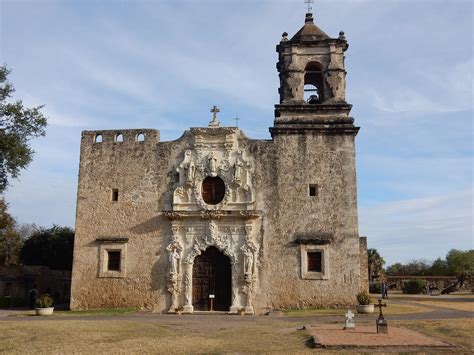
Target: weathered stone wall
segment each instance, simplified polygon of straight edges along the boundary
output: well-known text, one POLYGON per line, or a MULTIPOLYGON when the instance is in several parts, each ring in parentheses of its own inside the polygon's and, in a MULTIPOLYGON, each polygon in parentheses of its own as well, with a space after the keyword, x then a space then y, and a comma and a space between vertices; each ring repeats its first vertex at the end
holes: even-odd
POLYGON ((367 241, 367 237, 360 237, 359 239, 360 251, 360 272, 361 276, 360 287, 360 292, 368 292, 369 290, 369 286, 368 263, 368 258, 367 241))
POLYGON ((76 224, 71 306, 72 309, 130 306, 149 308, 162 305, 165 301, 165 269, 167 264, 166 245, 170 227, 161 214, 164 205, 169 204, 171 200, 172 168, 176 163, 175 158, 184 148, 185 139, 174 142, 158 143, 158 131, 150 130, 127 130, 125 131, 83 132, 82 137, 79 182, 77 201, 76 224), (99 244, 96 239, 102 237, 119 237, 128 238, 125 278, 99 278, 99 244), (113 137, 119 133, 131 138, 122 142, 114 142, 113 137), (113 187, 119 190, 119 197, 117 202, 110 201, 113 187), (140 133, 145 133, 145 141, 139 142, 133 138, 140 133), (94 138, 100 132, 105 139, 100 143, 95 143, 94 138))
POLYGON ((296 135, 278 135, 273 144, 273 148, 259 158, 266 171, 257 188, 259 208, 265 210, 264 233, 265 264, 263 269, 264 279, 261 298, 268 306, 279 308, 318 306, 332 306, 353 304, 360 282, 355 173, 354 150, 354 137, 350 135, 333 135, 308 133, 296 135), (307 280, 301 278, 300 249, 296 241, 302 237, 316 238, 329 239, 328 249, 329 261, 328 280, 307 280), (312 198, 308 194, 309 184, 318 184, 318 196, 312 198))
MULTIPOLYGON (((360 277, 361 269, 357 219, 354 152, 354 135, 299 134, 279 135, 273 141, 249 140, 240 134, 239 145, 252 157, 255 167, 252 178, 255 193, 256 209, 264 212, 256 240, 260 245, 259 282, 254 300, 256 314, 265 307, 282 308, 313 306, 333 306, 353 304, 361 283, 360 277), (309 236, 319 242, 322 235, 328 250, 328 279, 302 279, 300 246, 296 241, 309 236), (308 184, 318 184, 318 197, 308 197, 308 184)), ((158 142, 158 132, 131 130, 119 132, 125 136, 125 142, 115 142, 114 138, 118 131, 83 132, 81 150, 71 308, 75 309, 131 306, 166 311, 170 305, 170 295, 167 290, 168 272, 168 253, 166 249, 170 239, 170 223, 164 217, 162 211, 171 209, 172 193, 177 181, 176 168, 192 141, 190 132, 174 142, 158 142), (101 238, 118 238, 128 238, 126 250, 125 274, 115 278, 99 278, 101 238), (119 189, 118 202, 111 201, 111 189, 119 189), (137 142, 133 138, 141 131, 145 133, 145 142, 137 142), (99 132, 103 135, 103 142, 95 144, 94 139, 99 132)))

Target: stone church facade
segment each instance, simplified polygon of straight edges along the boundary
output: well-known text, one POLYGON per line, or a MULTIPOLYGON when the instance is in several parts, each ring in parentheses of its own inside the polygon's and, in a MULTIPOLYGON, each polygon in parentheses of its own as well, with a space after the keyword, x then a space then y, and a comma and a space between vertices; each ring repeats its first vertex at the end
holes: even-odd
POLYGON ((355 159, 355 138, 358 130, 349 114, 352 106, 345 101, 345 80, 344 55, 348 45, 343 33, 332 39, 315 25, 311 14, 307 14, 304 26, 290 40, 285 32, 277 47, 280 103, 276 105, 274 125, 270 129, 272 140, 255 140, 247 138, 239 128, 219 126, 216 107, 208 127, 190 128, 176 141, 160 142, 159 131, 150 129, 93 131, 82 132, 76 219, 76 233, 72 279, 71 309, 110 307, 137 307, 163 312, 173 312, 180 308, 186 313, 213 310, 234 313, 260 314, 269 309, 343 306, 354 305, 357 292, 367 289, 367 247, 365 238, 359 237, 358 228, 355 159))

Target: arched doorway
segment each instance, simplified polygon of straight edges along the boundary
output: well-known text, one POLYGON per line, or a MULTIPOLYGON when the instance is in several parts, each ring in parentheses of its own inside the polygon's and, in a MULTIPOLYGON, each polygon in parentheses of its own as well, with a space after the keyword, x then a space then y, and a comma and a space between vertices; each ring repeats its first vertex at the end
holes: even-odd
POLYGON ((210 247, 204 252, 195 258, 193 268, 193 304, 194 310, 203 311, 210 311, 211 307, 209 295, 214 295, 213 304, 212 309, 216 311, 228 311, 231 304, 231 268, 230 259, 215 247, 210 247))

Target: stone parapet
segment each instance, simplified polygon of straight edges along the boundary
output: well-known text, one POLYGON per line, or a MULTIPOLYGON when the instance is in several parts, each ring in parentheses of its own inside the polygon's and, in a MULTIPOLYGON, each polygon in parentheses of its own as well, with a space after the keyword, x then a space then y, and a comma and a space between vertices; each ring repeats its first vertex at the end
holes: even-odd
POLYGON ((118 129, 114 130, 102 130, 86 131, 82 131, 81 144, 89 144, 112 143, 128 143, 132 142, 143 143, 151 142, 155 143, 160 141, 160 134, 159 130, 153 129, 118 129))

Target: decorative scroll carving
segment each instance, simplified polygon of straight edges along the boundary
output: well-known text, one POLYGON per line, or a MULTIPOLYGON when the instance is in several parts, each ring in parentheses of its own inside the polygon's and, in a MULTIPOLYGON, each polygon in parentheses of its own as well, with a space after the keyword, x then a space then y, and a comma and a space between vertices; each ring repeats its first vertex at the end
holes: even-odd
POLYGON ((229 235, 219 235, 216 222, 212 220, 208 223, 208 230, 206 234, 199 237, 195 238, 195 242, 191 250, 188 254, 185 260, 186 264, 194 264, 194 259, 204 251, 210 246, 215 246, 231 259, 231 262, 236 262, 235 255, 231 248, 231 239, 229 235))
POLYGON ((217 220, 221 218, 230 218, 242 220, 250 220, 257 219, 262 217, 262 212, 258 210, 244 211, 241 210, 233 211, 207 210, 202 211, 163 211, 164 216, 169 220, 181 220, 189 218, 213 219, 217 220))
POLYGON ((325 78, 326 86, 328 90, 327 96, 330 101, 344 101, 345 93, 345 89, 344 70, 340 70, 334 69, 336 70, 328 70, 325 74, 325 78))
MULTIPOLYGON (((248 153, 241 149, 235 149, 235 136, 224 131, 218 143, 207 143, 206 134, 196 135, 194 146, 184 152, 183 158, 176 168, 176 171, 179 175, 179 180, 173 195, 173 210, 190 210, 196 207, 206 210, 219 210, 226 206, 229 202, 243 204, 252 204, 254 197, 251 180, 252 165, 249 159, 244 156, 248 153), (203 200, 201 192, 203 180, 208 176, 219 177, 224 181, 225 191, 223 200, 216 205, 208 204, 203 200)), ((209 139, 215 142, 216 138, 212 135, 209 139)), ((220 129, 211 131, 219 132, 220 129)), ((250 209, 245 206, 244 210, 250 209)))

